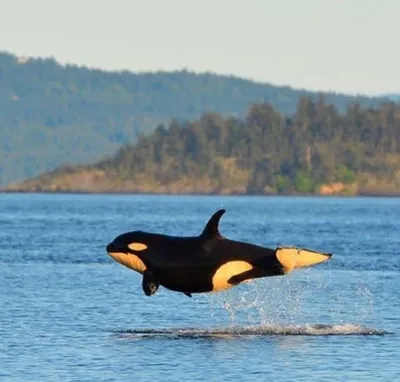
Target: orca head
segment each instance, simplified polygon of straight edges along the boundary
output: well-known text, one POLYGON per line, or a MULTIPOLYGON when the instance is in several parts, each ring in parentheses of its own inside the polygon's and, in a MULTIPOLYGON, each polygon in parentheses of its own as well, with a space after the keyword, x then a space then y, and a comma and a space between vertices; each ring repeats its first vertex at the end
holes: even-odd
POLYGON ((132 253, 136 254, 146 250, 148 246, 147 247, 145 235, 142 231, 131 231, 133 232, 128 232, 120 235, 115 238, 111 243, 107 245, 107 252, 111 253, 116 252, 132 253))
POLYGON ((117 236, 112 242, 107 245, 106 250, 109 255, 116 261, 121 264, 140 273, 144 273, 147 268, 143 259, 143 255, 148 248, 145 238, 145 234, 140 231, 131 231, 117 236))

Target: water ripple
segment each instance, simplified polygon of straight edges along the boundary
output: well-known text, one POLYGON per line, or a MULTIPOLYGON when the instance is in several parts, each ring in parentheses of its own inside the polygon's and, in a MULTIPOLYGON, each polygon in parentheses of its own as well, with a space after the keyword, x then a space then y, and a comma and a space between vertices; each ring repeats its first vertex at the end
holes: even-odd
POLYGON ((392 333, 381 330, 348 323, 344 324, 316 324, 294 325, 283 325, 273 324, 251 327, 209 328, 211 329, 181 328, 145 329, 114 330, 113 333, 119 337, 126 338, 161 337, 159 336, 175 338, 177 337, 190 338, 228 338, 246 336, 334 336, 357 335, 361 336, 372 335, 383 335, 392 333))

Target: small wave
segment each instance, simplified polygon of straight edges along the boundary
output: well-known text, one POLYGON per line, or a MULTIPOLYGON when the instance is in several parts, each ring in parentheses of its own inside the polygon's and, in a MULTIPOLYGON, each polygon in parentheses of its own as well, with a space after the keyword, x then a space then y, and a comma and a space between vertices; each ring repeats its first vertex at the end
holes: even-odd
POLYGON ((174 338, 178 337, 189 338, 235 337, 246 336, 334 336, 357 335, 361 336, 372 335, 380 335, 389 334, 389 332, 372 328, 364 327, 353 324, 339 324, 335 325, 321 324, 289 325, 277 325, 272 324, 263 326, 249 327, 240 327, 201 329, 192 328, 150 329, 138 329, 120 330, 112 331, 117 335, 124 337, 142 338, 145 337, 169 337, 174 338))

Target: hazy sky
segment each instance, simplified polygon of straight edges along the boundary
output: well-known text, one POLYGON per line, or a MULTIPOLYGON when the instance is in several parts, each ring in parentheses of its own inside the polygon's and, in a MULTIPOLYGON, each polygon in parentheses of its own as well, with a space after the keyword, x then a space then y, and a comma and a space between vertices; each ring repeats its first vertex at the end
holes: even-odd
POLYGON ((21 55, 53 57, 63 63, 67 62, 107 69, 128 69, 134 71, 145 71, 162 69, 171 70, 185 68, 196 71, 209 71, 240 76, 260 81, 306 88, 325 90, 330 89, 353 93, 367 93, 400 92, 400 0, 169 0, 0 0, 0 49, 21 55))

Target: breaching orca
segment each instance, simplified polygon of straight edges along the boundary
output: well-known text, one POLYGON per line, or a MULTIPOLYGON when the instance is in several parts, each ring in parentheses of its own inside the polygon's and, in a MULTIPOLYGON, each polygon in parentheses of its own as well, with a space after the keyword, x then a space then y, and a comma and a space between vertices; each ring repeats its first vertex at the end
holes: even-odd
POLYGON ((221 235, 218 227, 220 219, 226 210, 220 209, 210 219, 200 235, 191 237, 181 237, 138 231, 129 232, 119 235, 106 249, 109 255, 116 261, 133 270, 143 274, 142 286, 144 293, 148 296, 154 294, 161 285, 170 290, 184 293, 191 298, 191 293, 201 293, 225 290, 248 280, 258 278, 273 276, 284 275, 297 268, 303 268, 327 261, 331 258, 331 254, 293 247, 279 247, 275 249, 265 248, 260 246, 228 239, 221 235))

